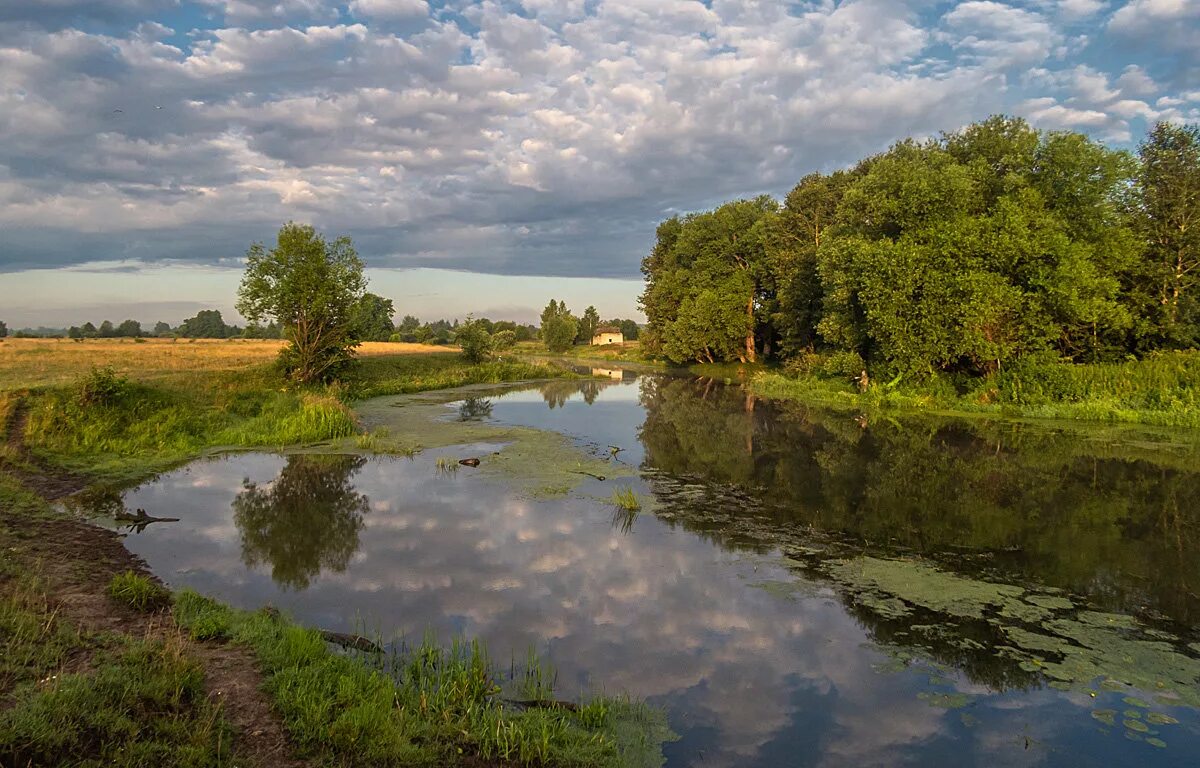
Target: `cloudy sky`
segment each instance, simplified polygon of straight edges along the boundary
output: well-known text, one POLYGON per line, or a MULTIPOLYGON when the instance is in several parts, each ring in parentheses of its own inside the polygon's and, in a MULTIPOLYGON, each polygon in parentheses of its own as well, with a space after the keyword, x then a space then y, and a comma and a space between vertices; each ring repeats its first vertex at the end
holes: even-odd
POLYGON ((399 309, 427 316, 478 312, 530 318, 553 292, 576 304, 595 303, 605 316, 634 313, 640 263, 660 219, 744 195, 785 192, 805 172, 841 167, 906 135, 928 135, 1000 112, 1022 115, 1041 128, 1080 130, 1114 144, 1133 146, 1155 119, 1200 121, 1200 0, 972 0, 958 4, 894 0, 803 3, 751 0, 0 0, 0 318, 18 324, 79 322, 106 314, 175 321, 205 305, 229 309, 245 248, 291 218, 352 236, 370 266, 376 291, 396 298, 399 309))

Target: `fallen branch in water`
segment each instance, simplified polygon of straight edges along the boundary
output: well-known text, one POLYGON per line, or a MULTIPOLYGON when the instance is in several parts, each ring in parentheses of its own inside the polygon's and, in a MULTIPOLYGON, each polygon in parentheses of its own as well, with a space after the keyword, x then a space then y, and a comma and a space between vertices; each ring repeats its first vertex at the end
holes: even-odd
POLYGON ((344 647, 370 653, 384 653, 383 649, 372 641, 362 636, 337 632, 322 629, 318 631, 324 641, 344 647))

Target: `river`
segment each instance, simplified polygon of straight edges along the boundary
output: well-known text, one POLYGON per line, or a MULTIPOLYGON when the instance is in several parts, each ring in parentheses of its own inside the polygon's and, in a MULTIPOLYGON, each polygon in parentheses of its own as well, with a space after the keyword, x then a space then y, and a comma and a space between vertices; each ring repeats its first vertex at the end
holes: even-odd
MULTIPOLYGON (((1185 437, 1164 444, 1013 422, 837 413, 755 399, 732 381, 600 370, 608 378, 474 390, 421 403, 437 412, 424 428, 442 441, 410 458, 329 453, 240 453, 199 461, 122 492, 124 506, 182 519, 130 532, 125 544, 172 587, 190 587, 245 609, 273 604, 307 625, 375 633, 390 641, 418 640, 427 632, 481 638, 494 659, 525 658, 531 648, 555 667, 560 697, 595 691, 630 693, 664 709, 679 740, 664 745, 669 766, 1116 765, 1195 766, 1200 755, 1200 461, 1185 437), (511 426, 568 436, 568 447, 506 467, 510 441, 487 436, 511 426), (642 500, 641 512, 622 511, 609 498, 627 487, 642 500), (479 469, 457 465, 465 456, 481 458, 479 469)), ((384 398, 371 413, 381 423, 404 410, 405 398, 384 398)))

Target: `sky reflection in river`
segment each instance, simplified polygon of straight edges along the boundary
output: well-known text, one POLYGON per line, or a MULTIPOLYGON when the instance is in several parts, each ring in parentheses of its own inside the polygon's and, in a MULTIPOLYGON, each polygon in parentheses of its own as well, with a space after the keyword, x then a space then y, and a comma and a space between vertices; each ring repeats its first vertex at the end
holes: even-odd
MULTIPOLYGON (((659 496, 658 515, 644 511, 627 532, 614 525, 612 508, 602 502, 615 482, 589 480, 568 498, 534 500, 512 493, 502 481, 469 470, 438 473, 437 456, 487 455, 498 446, 482 445, 426 452, 411 460, 246 454, 195 463, 126 494, 126 505, 183 518, 126 539, 172 586, 187 586, 247 608, 272 602, 309 624, 330 628, 369 627, 394 638, 418 638, 428 630, 483 638, 498 660, 535 648, 555 664, 562 696, 599 688, 632 693, 666 707, 681 741, 667 746, 669 765, 739 766, 952 764, 957 765, 1193 765, 1200 748, 1194 709, 1150 705, 1182 722, 1122 728, 1123 719, 1145 724, 1150 710, 1123 701, 1132 691, 1079 686, 1063 691, 1037 684, 996 686, 994 679, 1031 680, 1010 658, 982 671, 996 649, 960 653, 896 634, 930 616, 879 616, 827 573, 784 558, 803 542, 836 543, 838 558, 875 528, 850 514, 832 521, 835 453, 862 450, 877 458, 892 450, 887 442, 861 447, 862 437, 833 438, 828 427, 747 403, 733 390, 694 391, 695 382, 587 383, 586 398, 562 385, 494 398, 489 418, 564 431, 601 450, 618 445, 620 460, 660 471, 632 483, 642 494, 659 496), (725 489, 706 496, 680 477, 705 476, 725 489), (1091 714, 1114 709, 1115 728, 1091 714), (761 487, 774 484, 774 499, 761 499, 761 487), (272 521, 271 507, 292 511, 272 521)), ((939 546, 964 535, 953 521, 930 535, 939 546)), ((872 513, 885 505, 864 488, 855 510, 872 513)), ((878 464, 852 463, 881 486, 888 480, 878 464)), ((1029 576, 1009 554, 986 562, 1029 576)), ((1078 563, 1063 578, 1079 578, 1078 563)))

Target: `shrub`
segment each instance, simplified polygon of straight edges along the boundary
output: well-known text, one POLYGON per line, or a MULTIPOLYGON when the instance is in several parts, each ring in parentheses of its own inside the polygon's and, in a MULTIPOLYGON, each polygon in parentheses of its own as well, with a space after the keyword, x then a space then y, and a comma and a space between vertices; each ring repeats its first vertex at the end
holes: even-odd
POLYGON ((479 363, 489 360, 493 353, 493 339, 491 335, 479 321, 469 318, 459 328, 456 335, 456 342, 461 349, 464 358, 471 363, 479 363))
POLYGON ((821 365, 821 373, 827 376, 844 379, 856 379, 866 367, 866 363, 858 352, 852 351, 837 351, 828 356, 821 365))
POLYGON ((128 378, 117 374, 111 366, 101 368, 93 368, 91 372, 82 378, 77 386, 76 399, 80 405, 93 406, 106 406, 115 404, 128 395, 131 390, 131 386, 128 378))

